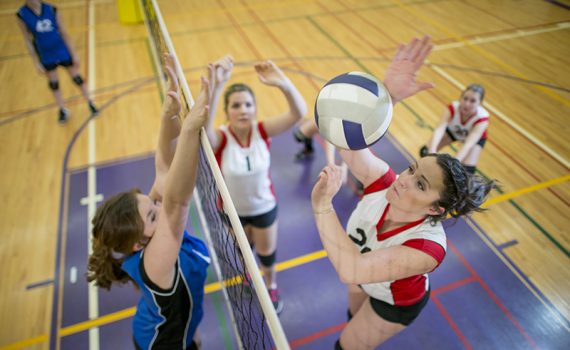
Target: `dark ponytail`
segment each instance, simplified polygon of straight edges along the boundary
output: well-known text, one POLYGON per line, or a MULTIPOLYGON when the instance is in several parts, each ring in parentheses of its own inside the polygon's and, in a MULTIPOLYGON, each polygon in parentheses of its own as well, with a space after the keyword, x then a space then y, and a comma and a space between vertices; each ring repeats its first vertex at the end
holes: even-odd
POLYGON ((440 194, 440 199, 433 205, 444 208, 444 211, 438 215, 430 216, 431 223, 434 224, 444 219, 449 215, 455 218, 475 212, 480 212, 486 210, 481 207, 491 189, 497 188, 495 181, 486 179, 478 175, 470 174, 457 159, 447 154, 428 154, 436 158, 437 163, 443 171, 443 189, 440 194))
POLYGON ((143 239, 144 223, 139 213, 137 195, 140 191, 136 188, 126 192, 118 193, 107 200, 98 208, 92 222, 93 228, 92 232, 93 236, 93 252, 88 259, 87 278, 89 282, 93 281, 101 288, 109 289, 114 281, 123 284, 133 280, 129 276, 121 267, 125 258, 133 253, 133 246, 143 239))

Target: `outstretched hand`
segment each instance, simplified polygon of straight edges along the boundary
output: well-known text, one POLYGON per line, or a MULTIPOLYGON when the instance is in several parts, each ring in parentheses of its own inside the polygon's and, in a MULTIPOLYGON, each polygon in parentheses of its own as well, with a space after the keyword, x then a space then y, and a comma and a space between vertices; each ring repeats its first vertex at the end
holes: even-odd
POLYGON ((267 85, 279 87, 283 87, 289 81, 285 74, 280 70, 276 64, 269 60, 255 64, 255 69, 261 82, 267 85))
POLYGON ((397 52, 389 66, 386 72, 384 80, 384 84, 388 89, 394 104, 423 90, 435 87, 433 83, 423 82, 417 82, 416 77, 417 73, 424 63, 424 61, 431 51, 434 45, 430 42, 430 37, 426 35, 420 40, 416 38, 412 39, 407 45, 401 44, 397 52))
POLYGON ((221 86, 229 80, 234 66, 234 61, 232 56, 227 55, 207 66, 212 67, 213 72, 210 76, 210 83, 213 88, 221 86))
POLYGON ((202 76, 201 79, 201 88, 197 98, 195 100, 194 104, 188 113, 184 121, 184 125, 193 130, 198 130, 203 127, 208 119, 209 111, 209 107, 210 97, 212 93, 212 88, 210 82, 206 78, 202 76))
POLYGON ((313 210, 316 212, 321 212, 330 209, 332 206, 332 199, 338 192, 342 184, 342 172, 341 167, 330 164, 325 166, 319 175, 319 178, 312 191, 311 197, 313 210))
POLYGON ((168 85, 167 92, 163 107, 163 115, 166 117, 174 117, 178 116, 181 110, 181 106, 180 91, 179 87, 178 78, 174 61, 174 57, 168 53, 164 54, 165 63, 165 67, 168 77, 168 85))

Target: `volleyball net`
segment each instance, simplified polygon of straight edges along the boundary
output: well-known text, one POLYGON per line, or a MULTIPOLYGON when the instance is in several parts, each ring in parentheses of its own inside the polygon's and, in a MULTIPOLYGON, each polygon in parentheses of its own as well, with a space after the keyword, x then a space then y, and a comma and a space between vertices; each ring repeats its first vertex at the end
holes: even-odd
MULTIPOLYGON (((256 263, 253 253, 243 229, 210 145, 204 128, 201 133, 201 143, 198 173, 193 199, 197 207, 202 227, 212 259, 212 264, 220 284, 232 323, 238 346, 243 349, 290 349, 286 338, 256 263)), ((164 53, 168 52, 175 57, 175 66, 181 90, 182 108, 181 115, 185 116, 194 102, 183 72, 156 0, 141 0, 146 24, 148 30, 152 54, 162 88, 166 87, 164 69, 164 53)))

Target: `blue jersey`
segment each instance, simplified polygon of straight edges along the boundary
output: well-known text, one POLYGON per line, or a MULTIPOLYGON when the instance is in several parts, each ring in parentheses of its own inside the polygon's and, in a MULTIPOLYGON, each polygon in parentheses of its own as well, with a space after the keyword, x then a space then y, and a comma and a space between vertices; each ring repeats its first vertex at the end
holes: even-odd
POLYGON ((140 288, 141 295, 133 323, 133 336, 138 346, 142 349, 185 349, 191 344, 195 331, 203 316, 203 307, 204 285, 210 260, 206 246, 200 239, 190 236, 185 230, 182 244, 176 265, 176 273, 172 289, 166 290, 162 289, 151 282, 144 270, 143 259, 144 250, 137 252, 126 258, 122 265, 122 269, 127 272, 140 288))
POLYGON ((43 65, 56 64, 67 61, 71 61, 71 55, 61 35, 56 18, 56 7, 45 3, 41 3, 41 12, 39 16, 27 6, 22 6, 16 15, 23 21, 27 28, 34 38, 33 42, 37 53, 43 65))

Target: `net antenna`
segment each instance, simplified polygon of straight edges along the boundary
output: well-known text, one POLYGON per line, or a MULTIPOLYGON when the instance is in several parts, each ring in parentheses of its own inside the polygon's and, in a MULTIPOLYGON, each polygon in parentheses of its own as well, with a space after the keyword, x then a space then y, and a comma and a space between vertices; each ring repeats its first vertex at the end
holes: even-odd
MULTIPOLYGON (((194 194, 194 200, 210 252, 215 271, 226 302, 238 345, 240 349, 270 349, 289 350, 290 348, 258 268, 252 251, 228 191, 205 131, 202 128, 201 136, 200 161, 194 194), (245 280, 252 283, 253 287, 244 285, 245 280)), ((168 52, 173 56, 176 71, 181 89, 182 110, 181 115, 185 116, 194 103, 192 96, 156 0, 141 0, 145 19, 150 38, 152 55, 163 91, 165 91, 166 82, 163 53, 168 52)))

